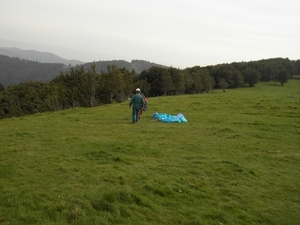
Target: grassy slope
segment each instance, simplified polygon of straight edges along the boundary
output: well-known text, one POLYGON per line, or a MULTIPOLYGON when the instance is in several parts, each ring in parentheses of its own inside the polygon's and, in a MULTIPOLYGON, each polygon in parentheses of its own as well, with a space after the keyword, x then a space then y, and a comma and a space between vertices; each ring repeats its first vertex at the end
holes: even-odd
POLYGON ((299 151, 300 141, 300 80, 291 80, 283 87, 275 86, 271 83, 260 83, 256 87, 228 90, 224 93, 218 90, 213 93, 206 94, 149 98, 149 110, 145 112, 142 120, 136 124, 130 124, 131 111, 126 102, 93 108, 85 108, 0 120, 0 224, 207 224, 300 224, 300 173, 299 169, 300 155, 299 151), (169 124, 150 119, 153 112, 163 112, 172 114, 183 113, 188 120, 187 124, 169 124))

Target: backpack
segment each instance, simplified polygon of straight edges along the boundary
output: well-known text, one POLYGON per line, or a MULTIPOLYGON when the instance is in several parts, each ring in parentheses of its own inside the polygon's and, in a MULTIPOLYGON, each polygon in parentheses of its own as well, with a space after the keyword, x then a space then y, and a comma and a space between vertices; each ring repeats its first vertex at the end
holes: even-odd
POLYGON ((143 105, 142 110, 145 111, 148 109, 147 102, 147 98, 142 94, 145 104, 143 105))

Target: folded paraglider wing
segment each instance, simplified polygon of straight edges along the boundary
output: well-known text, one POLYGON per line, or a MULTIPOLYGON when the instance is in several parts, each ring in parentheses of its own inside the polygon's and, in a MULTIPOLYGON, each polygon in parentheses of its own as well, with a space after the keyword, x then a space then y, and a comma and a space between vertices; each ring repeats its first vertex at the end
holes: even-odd
POLYGON ((157 113, 157 112, 152 115, 152 119, 157 119, 159 121, 167 123, 187 123, 187 119, 185 118, 183 114, 181 114, 181 113, 175 116, 176 115, 172 115, 164 113, 157 113))

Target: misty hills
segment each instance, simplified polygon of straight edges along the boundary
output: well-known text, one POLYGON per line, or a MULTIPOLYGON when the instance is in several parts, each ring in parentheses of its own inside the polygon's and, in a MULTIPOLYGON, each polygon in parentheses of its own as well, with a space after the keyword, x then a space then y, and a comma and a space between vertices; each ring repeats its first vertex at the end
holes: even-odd
POLYGON ((96 63, 96 73, 107 72, 107 66, 111 66, 114 65, 120 68, 124 68, 130 71, 135 70, 135 72, 139 74, 144 70, 146 70, 153 66, 162 67, 167 67, 162 65, 142 60, 133 60, 130 62, 123 60, 101 61, 85 63, 75 60, 67 60, 55 55, 51 53, 34 51, 35 50, 23 50, 16 48, 0 48, 0 83, 5 87, 31 81, 49 82, 55 77, 60 75, 60 72, 67 72, 72 66, 77 65, 75 66, 83 65, 85 69, 90 68, 91 64, 96 63))
POLYGON ((146 70, 153 66, 160 67, 165 67, 166 69, 166 66, 142 60, 133 60, 130 62, 128 62, 124 60, 113 60, 109 61, 102 61, 92 62, 84 64, 84 68, 90 68, 90 67, 94 62, 96 66, 96 72, 99 73, 103 72, 107 72, 107 66, 111 65, 115 65, 120 68, 124 68, 129 71, 135 70, 135 72, 139 74, 140 73, 144 70, 146 70))
POLYGON ((61 72, 65 71, 68 67, 63 64, 59 63, 40 63, 36 61, 32 61, 18 58, 19 57, 13 58, 6 56, 0 55, 0 83, 5 87, 22 83, 29 81, 34 81, 47 82, 51 81, 54 77, 58 76, 61 72))
POLYGON ((68 60, 60 57, 52 53, 46 52, 41 52, 33 50, 22 50, 18 48, 8 48, 0 47, 0 55, 5 55, 11 57, 17 57, 21 59, 25 59, 42 63, 61 63, 65 65, 70 65, 74 66, 77 65, 84 64, 84 62, 77 60, 68 60))

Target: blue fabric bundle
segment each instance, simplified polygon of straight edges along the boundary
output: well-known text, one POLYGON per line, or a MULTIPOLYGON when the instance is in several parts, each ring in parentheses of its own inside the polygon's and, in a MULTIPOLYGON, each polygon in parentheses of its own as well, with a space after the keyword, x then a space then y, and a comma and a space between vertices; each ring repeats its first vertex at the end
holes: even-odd
POLYGON ((152 115, 152 119, 159 119, 157 120, 162 122, 169 123, 187 123, 187 119, 185 118, 183 114, 181 114, 181 113, 175 116, 176 115, 172 115, 164 113, 157 113, 157 112, 152 115))

